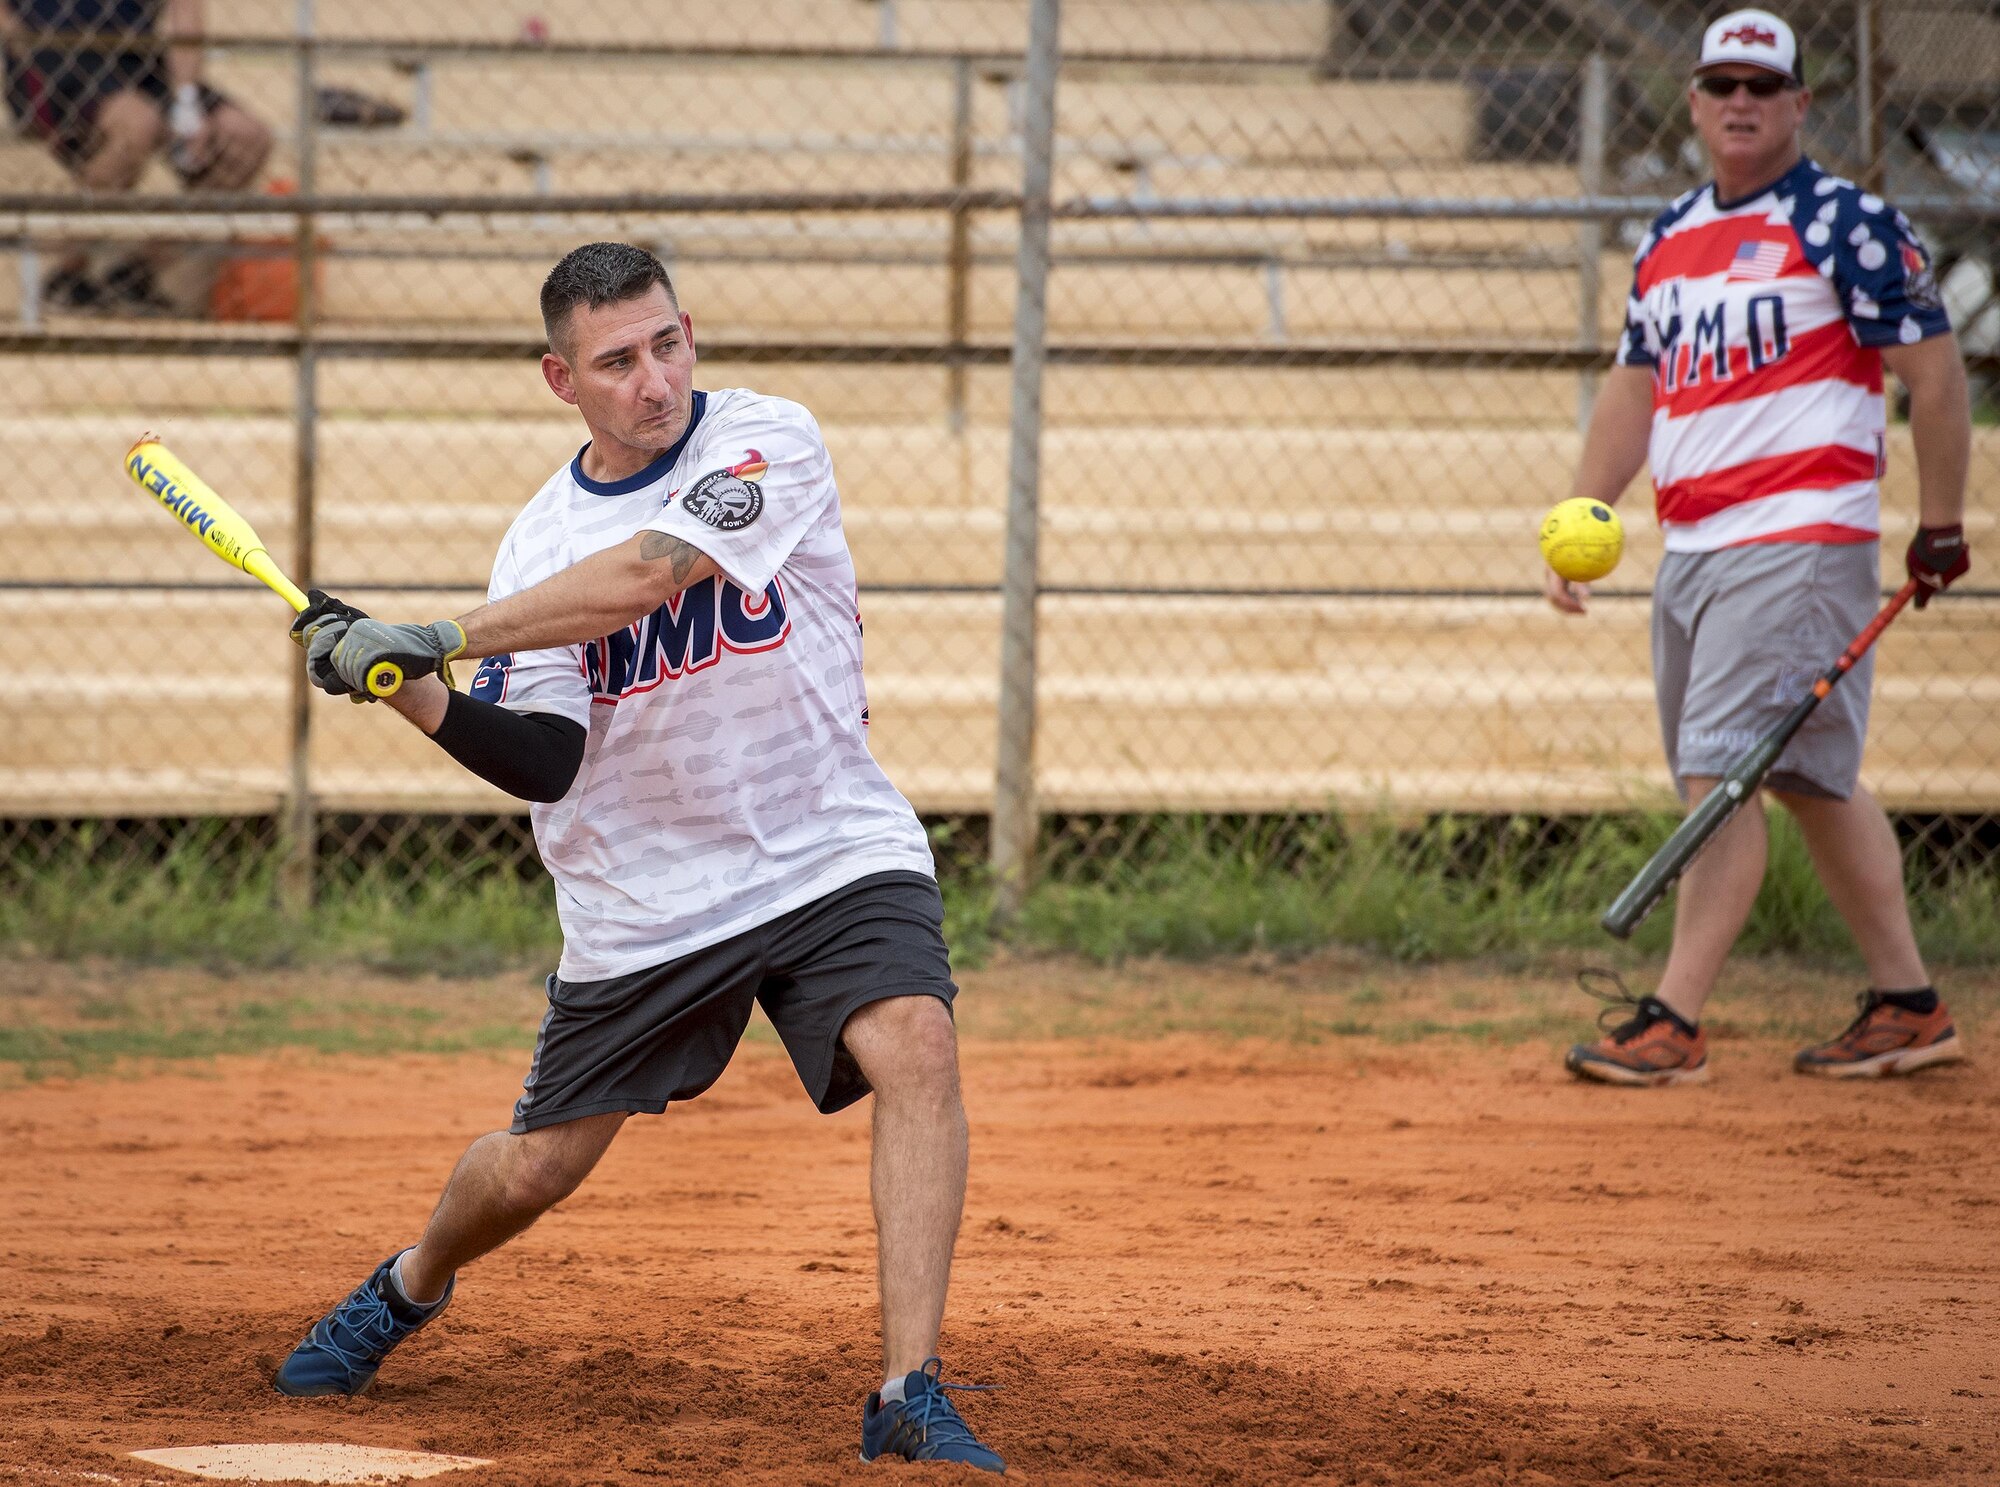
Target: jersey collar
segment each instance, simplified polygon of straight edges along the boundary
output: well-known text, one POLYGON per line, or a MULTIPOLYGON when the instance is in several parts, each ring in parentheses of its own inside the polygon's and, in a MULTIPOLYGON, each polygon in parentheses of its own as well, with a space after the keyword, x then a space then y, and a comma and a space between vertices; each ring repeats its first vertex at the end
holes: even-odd
POLYGON ((588 442, 578 450, 571 463, 572 478, 579 487, 589 493, 602 496, 619 496, 643 489, 666 475, 677 461, 693 436, 705 412, 706 393, 697 389, 691 395, 691 413, 686 429, 674 444, 640 470, 618 481, 605 482, 592 479, 584 473, 581 461, 590 446, 588 442))
POLYGON ((1715 209, 1719 211, 1731 211, 1750 204, 1765 195, 1776 191, 1795 176, 1804 173, 1816 173, 1818 168, 1808 155, 1802 155, 1798 162, 1777 178, 1735 199, 1726 201, 1720 197, 1713 181, 1709 185, 1715 209))

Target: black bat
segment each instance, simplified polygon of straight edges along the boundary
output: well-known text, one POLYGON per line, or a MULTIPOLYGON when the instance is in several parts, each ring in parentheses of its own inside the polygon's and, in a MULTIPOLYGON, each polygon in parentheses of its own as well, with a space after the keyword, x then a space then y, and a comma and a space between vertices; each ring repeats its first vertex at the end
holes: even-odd
POLYGON ((1810 691, 1773 730, 1732 763, 1714 789, 1696 806, 1611 905, 1601 920, 1602 927, 1616 938, 1627 939, 1680 878, 1691 862, 1747 801, 1751 799, 1786 746, 1820 702, 1868 650, 1919 589, 1914 578, 1898 591, 1826 671, 1815 680, 1810 691))

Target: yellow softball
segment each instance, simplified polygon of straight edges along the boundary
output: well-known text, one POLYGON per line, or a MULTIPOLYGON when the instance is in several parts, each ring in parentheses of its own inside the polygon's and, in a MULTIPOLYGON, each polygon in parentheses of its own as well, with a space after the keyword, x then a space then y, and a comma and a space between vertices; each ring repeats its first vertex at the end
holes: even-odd
POLYGON ((1621 558, 1624 542, 1622 525, 1615 511, 1604 502, 1583 498, 1571 498, 1558 503, 1547 515, 1540 528, 1540 550, 1549 567, 1566 581, 1591 582, 1610 574, 1621 558))

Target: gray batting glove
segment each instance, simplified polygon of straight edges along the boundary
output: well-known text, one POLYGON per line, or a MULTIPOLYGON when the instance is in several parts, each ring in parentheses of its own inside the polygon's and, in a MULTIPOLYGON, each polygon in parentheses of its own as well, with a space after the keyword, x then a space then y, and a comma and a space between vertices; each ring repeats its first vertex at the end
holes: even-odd
POLYGON ((343 628, 328 652, 332 669, 354 693, 368 694, 367 677, 385 662, 398 666, 405 681, 445 671, 448 660, 465 650, 465 633, 455 621, 447 620, 426 624, 390 624, 365 618, 343 628))
POLYGON ((355 696, 331 669, 330 655, 333 644, 348 625, 368 617, 365 612, 314 587, 308 594, 309 605, 295 617, 290 630, 291 639, 307 652, 309 680, 318 688, 333 695, 355 696), (329 630, 333 632, 315 652, 313 643, 329 630))
POLYGON ((308 678, 315 687, 334 696, 349 696, 358 701, 375 701, 365 690, 350 686, 337 670, 333 660, 333 651, 350 626, 350 621, 336 618, 323 620, 313 625, 304 640, 308 678))

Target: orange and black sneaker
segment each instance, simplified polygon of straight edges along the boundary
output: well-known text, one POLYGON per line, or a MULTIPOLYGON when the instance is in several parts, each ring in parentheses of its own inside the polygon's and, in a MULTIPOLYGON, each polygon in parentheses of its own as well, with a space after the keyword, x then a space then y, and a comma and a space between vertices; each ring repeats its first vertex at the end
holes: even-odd
POLYGON ((1596 1042, 1574 1045, 1565 1057, 1565 1068, 1578 1077, 1627 1086, 1658 1086, 1707 1081, 1706 1037, 1697 1025, 1690 1025, 1654 996, 1634 998, 1615 972, 1588 970, 1579 973, 1579 985, 1585 992, 1608 1004, 1599 1019, 1601 1028, 1605 1019, 1624 1011, 1631 1014, 1596 1042), (1616 988, 1616 994, 1605 993, 1592 984, 1593 979, 1608 979, 1616 988))
POLYGON ((1837 1078, 1876 1077, 1910 1073, 1925 1066, 1962 1059, 1964 1054, 1949 1011, 1933 992, 1927 999, 1933 1004, 1928 1012, 1915 1011, 1872 990, 1858 995, 1859 1015, 1836 1039, 1798 1052, 1793 1063, 1797 1072, 1837 1078))

